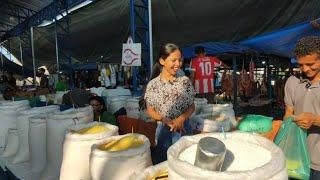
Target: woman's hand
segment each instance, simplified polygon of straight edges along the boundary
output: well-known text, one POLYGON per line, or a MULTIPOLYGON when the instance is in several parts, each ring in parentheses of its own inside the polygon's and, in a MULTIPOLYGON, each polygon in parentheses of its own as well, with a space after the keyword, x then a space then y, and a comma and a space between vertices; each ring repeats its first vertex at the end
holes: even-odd
POLYGON ((185 133, 184 124, 185 120, 187 119, 182 116, 179 116, 179 117, 175 119, 168 123, 169 128, 170 126, 170 131, 183 133, 184 131, 185 133))

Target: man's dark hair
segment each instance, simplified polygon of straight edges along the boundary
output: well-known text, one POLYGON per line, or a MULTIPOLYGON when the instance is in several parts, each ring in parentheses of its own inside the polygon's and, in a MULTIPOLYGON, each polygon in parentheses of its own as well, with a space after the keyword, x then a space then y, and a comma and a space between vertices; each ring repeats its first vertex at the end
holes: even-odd
POLYGON ((196 46, 195 49, 195 54, 198 54, 205 53, 205 48, 202 46, 196 46))
POLYGON ((318 57, 320 57, 320 36, 307 36, 302 38, 297 42, 297 43, 295 47, 294 52, 295 57, 302 57, 313 54, 313 53, 317 53, 318 57))

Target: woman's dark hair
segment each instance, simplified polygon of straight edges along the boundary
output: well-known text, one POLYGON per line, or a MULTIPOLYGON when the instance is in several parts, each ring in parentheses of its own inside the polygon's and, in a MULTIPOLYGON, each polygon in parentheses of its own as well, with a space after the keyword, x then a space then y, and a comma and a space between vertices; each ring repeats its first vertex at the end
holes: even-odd
POLYGON ((172 43, 168 43, 161 46, 160 47, 158 58, 156 62, 153 67, 151 74, 150 79, 151 80, 158 76, 161 72, 162 66, 159 61, 160 61, 161 57, 163 59, 165 59, 173 52, 177 50, 180 50, 178 46, 172 43))
POLYGON ((160 58, 165 59, 173 52, 180 49, 179 48, 177 45, 176 45, 172 43, 167 43, 167 44, 160 46, 158 61, 159 61, 160 58))
POLYGON ((102 106, 103 108, 102 107, 102 112, 106 111, 107 109, 104 101, 102 97, 98 96, 93 96, 89 99, 89 103, 93 100, 95 100, 99 102, 102 106))

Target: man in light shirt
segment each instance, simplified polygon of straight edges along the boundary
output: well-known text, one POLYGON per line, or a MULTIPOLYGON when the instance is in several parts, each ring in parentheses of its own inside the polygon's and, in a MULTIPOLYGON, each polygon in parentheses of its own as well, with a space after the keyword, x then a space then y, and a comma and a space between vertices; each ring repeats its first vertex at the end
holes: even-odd
POLYGON ((308 36, 299 40, 295 47, 294 54, 300 67, 301 74, 289 77, 285 85, 285 114, 284 119, 293 116, 294 118, 294 122, 300 127, 308 131, 307 141, 309 154, 310 154, 311 166, 311 172, 309 180, 320 180, 320 36, 308 36))

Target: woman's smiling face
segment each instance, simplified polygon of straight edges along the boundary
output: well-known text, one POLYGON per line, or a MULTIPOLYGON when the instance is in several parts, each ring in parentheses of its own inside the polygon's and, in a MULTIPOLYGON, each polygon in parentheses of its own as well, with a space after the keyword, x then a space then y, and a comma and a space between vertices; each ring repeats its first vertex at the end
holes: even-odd
POLYGON ((169 54, 169 56, 165 59, 160 58, 160 63, 163 67, 163 70, 167 71, 170 75, 175 76, 178 71, 181 67, 182 63, 181 53, 180 50, 176 50, 169 54))

